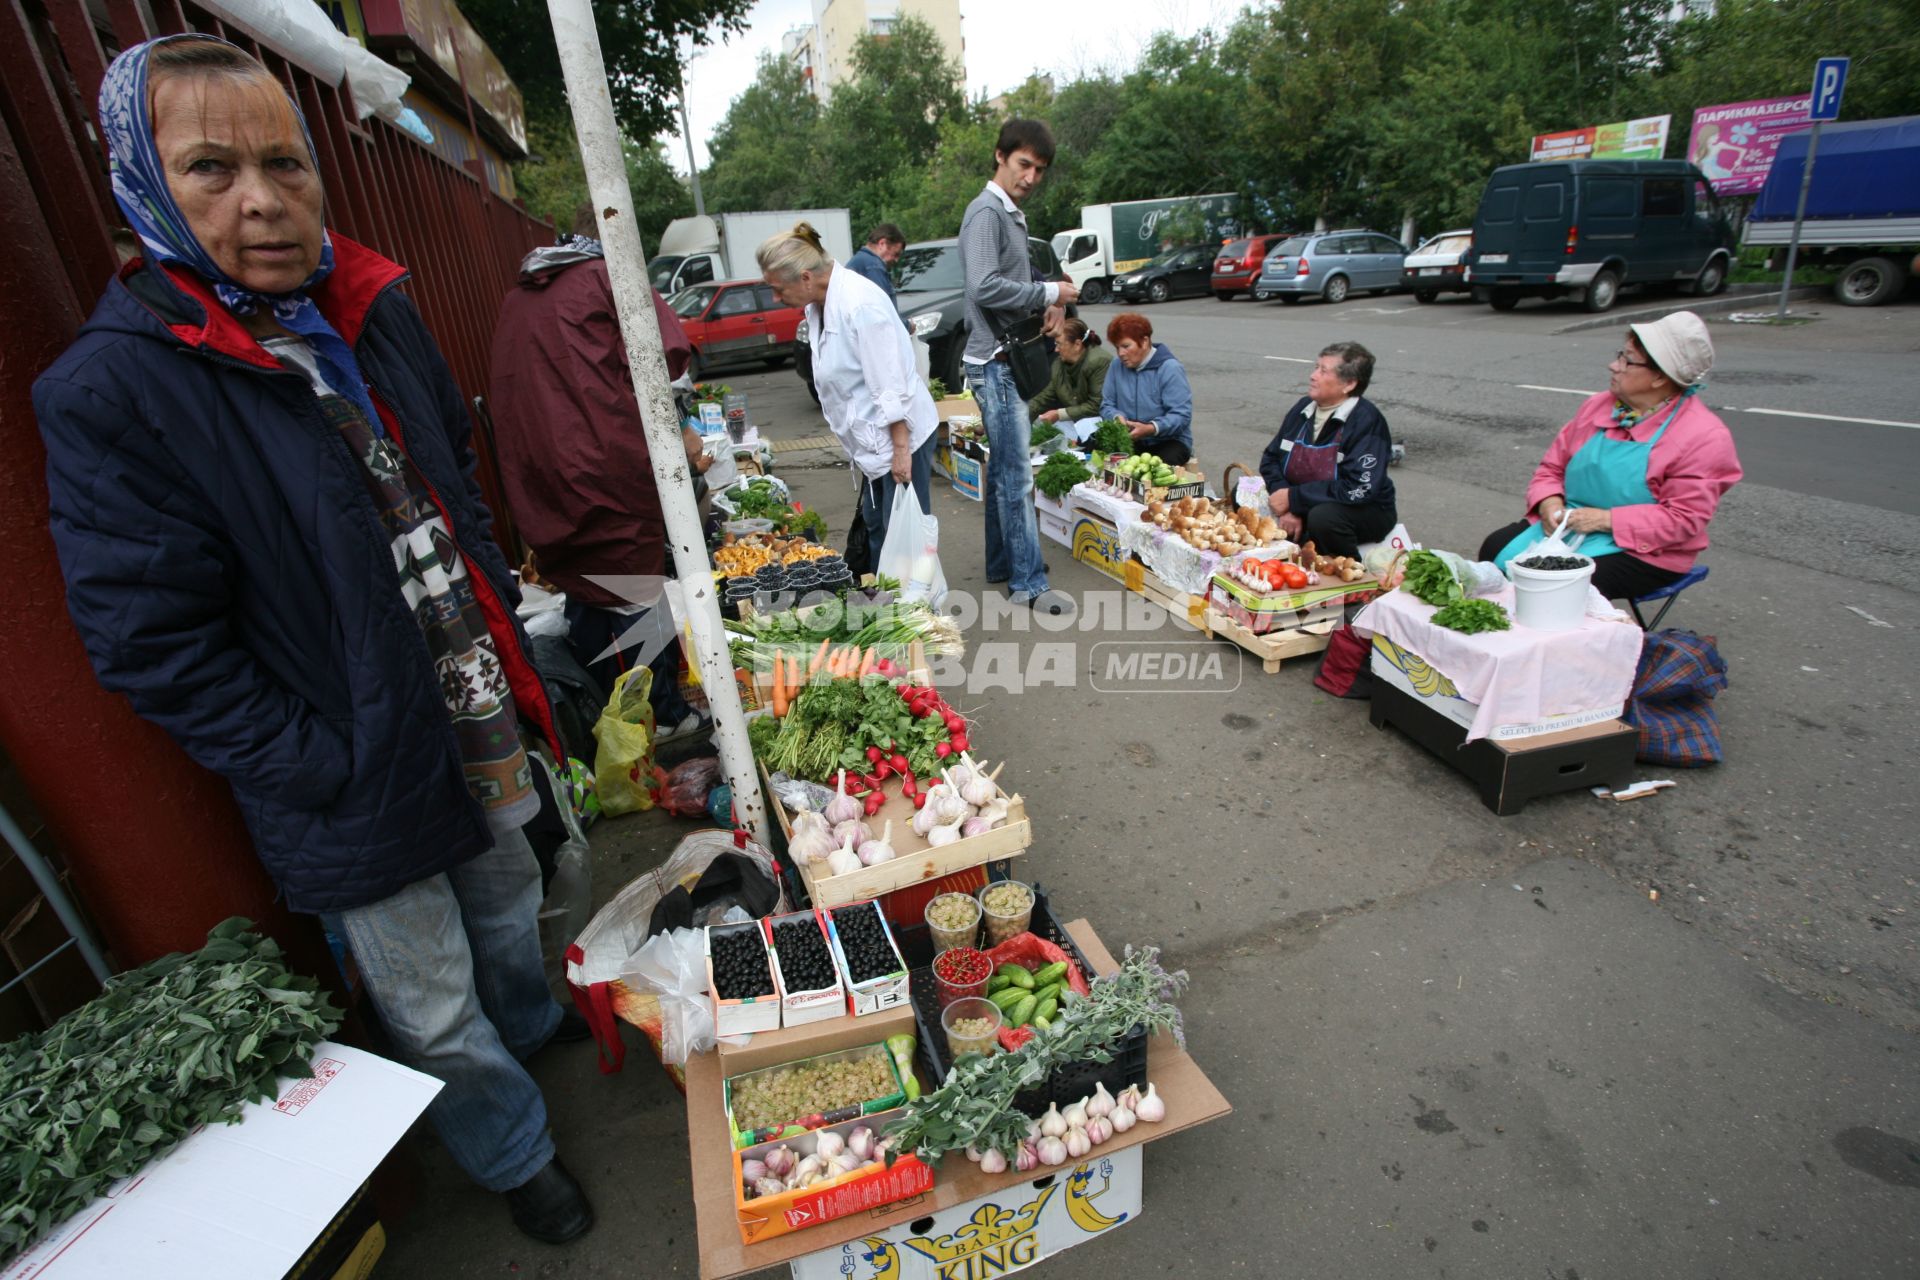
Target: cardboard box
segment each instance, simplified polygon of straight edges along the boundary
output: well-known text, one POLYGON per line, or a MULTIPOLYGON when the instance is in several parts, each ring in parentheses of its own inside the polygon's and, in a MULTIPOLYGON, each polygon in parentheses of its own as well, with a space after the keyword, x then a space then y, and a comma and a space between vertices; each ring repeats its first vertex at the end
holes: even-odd
MULTIPOLYGON (((978 1219, 983 1205, 1023 1209, 1032 1201, 1036 1182, 1081 1190, 1088 1223, 1131 1221, 1139 1212, 1136 1204, 1110 1204, 1110 1197, 1127 1194, 1102 1189, 1123 1186, 1130 1173, 1125 1153, 1226 1115, 1232 1108, 1185 1051, 1167 1035, 1149 1042, 1149 1075, 1167 1101, 1168 1115, 1159 1125, 1140 1124, 1097 1148, 1083 1160, 1043 1171, 992 1174, 952 1153, 941 1164, 937 1183, 928 1191, 812 1230, 747 1244, 740 1238, 732 1183, 732 1153, 726 1139, 722 1079, 715 1054, 695 1055, 686 1066, 689 1145, 701 1275, 705 1280, 734 1280, 768 1268, 794 1264, 798 1275, 866 1280, 895 1275, 894 1264, 916 1265, 912 1239, 938 1240, 952 1219, 941 1216, 959 1207, 968 1211, 959 1217, 978 1219), (943 1232, 913 1235, 910 1224, 929 1216, 942 1224, 943 1232)), ((1019 1231, 989 1243, 987 1231, 978 1232, 982 1247, 941 1271, 916 1273, 977 1280, 1036 1259, 1048 1241, 1019 1231)), ((1118 966, 1085 921, 1076 919, 1065 927, 1097 973, 1110 973, 1118 966)), ((1095 1233, 1083 1230, 1080 1236, 1053 1237, 1061 1248, 1095 1233)))
POLYGON ((1122 544, 1116 527, 1086 513, 1077 513, 1073 520, 1070 545, 1075 559, 1120 582, 1131 590, 1140 591, 1145 567, 1134 560, 1122 544))
POLYGON ((732 1076, 814 1056, 883 1041, 898 1034, 917 1035, 915 1018, 910 1004, 855 1018, 844 999, 834 1018, 757 1033, 743 1044, 731 1045, 723 1040, 718 1043, 717 1055, 723 1075, 732 1076))
MULTIPOLYGON (((899 1224, 886 1231, 794 1260, 791 1272, 793 1280, 952 1280, 1003 1275, 1023 1269, 1139 1218, 1143 1199, 1143 1148, 1135 1145, 1104 1155, 1105 1146, 1079 1162, 1022 1176, 1032 1178, 940 1211, 927 1220, 899 1224)), ((943 1169, 959 1158, 950 1155, 943 1169)))
POLYGON ((169 1154, 114 1187, 0 1271, 9 1280, 236 1280, 283 1276, 294 1269, 442 1087, 439 1081, 356 1048, 324 1040, 315 1048, 313 1077, 281 1080, 275 1099, 247 1104, 237 1125, 211 1125, 192 1134, 169 1154))
MULTIPOLYGON (((1388 682, 1413 699, 1464 728, 1471 728, 1479 705, 1462 698, 1450 679, 1431 667, 1424 660, 1381 635, 1375 635, 1369 667, 1376 680, 1388 682)), ((1497 725, 1489 736, 1494 741, 1519 743, 1520 740, 1617 720, 1625 709, 1622 703, 1542 719, 1537 722, 1497 725)))
POLYGON ((906 1090, 894 1057, 881 1041, 872 1041, 851 1048, 775 1064, 773 1069, 824 1059, 857 1062, 870 1055, 884 1062, 888 1084, 886 1092, 835 1109, 825 1115, 778 1117, 784 1123, 777 1134, 771 1125, 759 1131, 748 1131, 734 1114, 733 1101, 736 1092, 758 1071, 727 1077, 724 1084, 727 1129, 731 1136, 731 1146, 737 1149, 764 1142, 799 1136, 809 1131, 801 1122, 812 1119, 817 1126, 879 1113, 902 1105, 906 1100, 906 1090))
POLYGON ((821 1134, 833 1131, 844 1139, 863 1125, 878 1135, 886 1125, 903 1114, 897 1109, 846 1121, 794 1138, 760 1144, 735 1154, 736 1217, 743 1241, 750 1244, 867 1211, 931 1190, 934 1183, 934 1170, 909 1153, 897 1159, 890 1169, 881 1163, 802 1190, 749 1199, 741 1168, 747 1158, 761 1158, 776 1146, 786 1145, 802 1158, 814 1154, 821 1134))
POLYGON ((979 402, 970 396, 952 395, 934 402, 937 421, 944 423, 956 417, 971 417, 977 419, 981 416, 979 402))
POLYGON ((1043 511, 1036 511, 1036 523, 1040 536, 1071 549, 1073 542, 1073 526, 1071 520, 1043 511))
POLYGON ((983 501, 986 459, 973 456, 956 448, 952 455, 952 488, 957 494, 974 501, 983 501))
POLYGON ((707 988, 714 1010, 717 1035, 725 1036, 749 1034, 781 1026, 781 999, 776 978, 774 993, 767 996, 738 999, 722 999, 717 994, 712 958, 713 935, 750 932, 759 940, 771 967, 772 958, 763 920, 729 925, 712 926, 703 931, 703 941, 707 974, 707 988))
POLYGON ((775 925, 791 921, 804 921, 812 924, 827 944, 830 958, 832 951, 823 917, 818 911, 808 910, 767 918, 764 923, 773 963, 773 974, 781 1008, 781 1026, 796 1027, 841 1016, 847 1006, 847 992, 838 980, 832 986, 815 990, 793 990, 787 982, 773 931, 775 925))
POLYGON ((881 905, 876 900, 836 906, 825 913, 834 956, 847 991, 851 1009, 856 1017, 910 1004, 908 970, 881 905), (854 982, 839 935, 839 920, 862 910, 869 911, 878 919, 897 966, 896 970, 861 983, 854 982))
POLYGON ((1104 480, 1129 492, 1135 500, 1144 503, 1155 501, 1176 501, 1183 498, 1205 496, 1205 477, 1189 462, 1174 469, 1182 478, 1178 483, 1165 486, 1152 486, 1137 478, 1122 474, 1115 465, 1105 468, 1104 480))
POLYGON ((1389 680, 1375 680, 1369 718, 1377 728, 1392 724, 1478 785, 1484 805, 1502 817, 1518 813, 1530 799, 1597 786, 1620 787, 1632 776, 1639 732, 1619 720, 1611 720, 1513 741, 1466 740, 1466 729, 1419 697, 1389 680))

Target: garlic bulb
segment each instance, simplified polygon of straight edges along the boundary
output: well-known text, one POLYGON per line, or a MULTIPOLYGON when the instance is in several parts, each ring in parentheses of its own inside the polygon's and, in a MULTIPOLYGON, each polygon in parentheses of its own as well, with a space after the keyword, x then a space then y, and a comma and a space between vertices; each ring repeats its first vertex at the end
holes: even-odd
POLYGON ((1038 1165, 1039 1158, 1035 1144, 1031 1141, 1023 1140, 1015 1157, 1014 1168, 1020 1172, 1030 1171, 1038 1165))
POLYGON ((1040 1131, 1043 1136, 1056 1138, 1063 1136, 1068 1126, 1066 1121, 1054 1104, 1050 1104, 1048 1111, 1040 1120, 1040 1131))
POLYGON ((909 825, 912 832, 923 839, 927 838, 932 828, 936 825, 937 813, 933 805, 929 802, 917 810, 909 825))
POLYGON ((1097 1146, 1109 1140, 1114 1135, 1114 1127, 1109 1118, 1101 1116, 1090 1117, 1086 1129, 1086 1133, 1089 1141, 1093 1146, 1097 1146))
POLYGON ((825 1168, 825 1161, 816 1155, 809 1155, 800 1160, 786 1180, 790 1189, 804 1184, 807 1178, 819 1176, 825 1168))
POLYGON ((996 1149, 991 1149, 983 1153, 980 1162, 980 1168, 983 1173, 996 1174, 1004 1172, 1008 1166, 1007 1157, 996 1149))
POLYGON ((874 1154, 874 1135, 872 1129, 866 1126, 861 1126, 854 1129, 847 1137, 847 1148, 863 1161, 871 1159, 874 1154))
POLYGON ((768 1175, 754 1181, 753 1188, 755 1197, 773 1196, 782 1194, 788 1189, 783 1181, 779 1178, 768 1175))
POLYGON ((959 833, 962 838, 970 838, 984 834, 993 829, 994 825, 992 820, 982 815, 976 815, 966 819, 960 824, 959 833))
POLYGON ((1088 1154, 1091 1149, 1092 1144, 1085 1129, 1081 1128, 1071 1128, 1066 1136, 1065 1143, 1067 1152, 1070 1157, 1077 1159, 1088 1154))
POLYGON ((742 1177, 744 1182, 749 1185, 757 1183, 763 1178, 769 1176, 767 1166, 761 1160, 748 1158, 742 1161, 742 1177))
POLYGON ((863 864, 870 866, 893 859, 896 855, 890 843, 891 833, 891 819, 884 824, 883 833, 877 838, 870 837, 859 845, 858 854, 863 864))
POLYGON ((982 806, 977 816, 987 819, 993 827, 997 827, 1004 823, 1008 816, 1010 805, 1006 797, 1000 795, 982 806))
POLYGON ((1112 1096, 1105 1090, 1103 1082, 1097 1082, 1095 1092, 1086 1102, 1085 1110, 1089 1118, 1110 1116, 1115 1106, 1112 1096))
POLYGON ((960 821, 956 820, 953 824, 935 826, 927 834, 927 841, 930 846, 937 847, 952 843, 962 838, 960 821))
POLYGON ((1125 1133, 1137 1123, 1137 1116, 1129 1107, 1122 1103, 1116 1105, 1108 1118, 1111 1123, 1115 1133, 1125 1133))
POLYGON ((976 1146, 969 1144, 965 1149, 965 1155, 970 1162, 979 1163, 983 1157, 983 1153, 976 1146))
POLYGON ((846 794, 846 770, 839 770, 836 794, 825 806, 824 819, 831 826, 836 827, 847 820, 860 818, 862 810, 861 802, 846 794))
POLYGON ((843 1149, 828 1161, 827 1176, 836 1177, 852 1172, 860 1168, 863 1162, 851 1152, 843 1149))
POLYGON ((1136 1113, 1139 1119, 1148 1123, 1157 1123, 1164 1119, 1166 1112, 1165 1102, 1158 1097, 1155 1085, 1149 1082, 1146 1095, 1141 1099, 1136 1108, 1136 1113))
POLYGON ((837 1132, 827 1130, 820 1133, 816 1142, 815 1153, 824 1160, 830 1160, 846 1150, 846 1140, 837 1132))
POLYGON ((856 849, 863 843, 872 838, 872 830, 861 820, 857 818, 837 824, 832 831, 832 839, 836 844, 849 843, 856 849))
POLYGON ((978 776, 977 768, 966 755, 962 754, 960 763, 951 765, 943 771, 943 776, 947 778, 950 785, 958 789, 964 789, 966 785, 978 776))
POLYGON ((1141 1095, 1139 1086, 1129 1084, 1116 1099, 1117 1105, 1124 1106, 1137 1113, 1141 1095))
POLYGON ((792 825, 796 834, 806 830, 829 831, 829 825, 819 812, 802 806, 795 811, 792 825))
POLYGON ((1050 1136, 1042 1139, 1038 1147, 1038 1154, 1042 1163, 1051 1166, 1056 1166, 1064 1163, 1068 1157, 1068 1147, 1060 1138, 1050 1136))
POLYGON ((1065 1121, 1069 1128, 1084 1128, 1088 1117, 1086 1105, 1087 1099, 1083 1099, 1070 1104, 1062 1114, 1065 1121))
POLYGON ((983 774, 974 773, 968 781, 958 785, 957 789, 962 798, 970 804, 979 807, 991 802, 997 795, 997 788, 993 782, 983 774))
POLYGON ((789 843, 789 853, 798 864, 810 864, 825 861, 837 845, 824 822, 815 815, 815 822, 803 828, 796 823, 794 834, 789 843))
POLYGON ((952 785, 948 784, 946 792, 930 800, 927 807, 932 808, 937 807, 937 819, 941 824, 951 823, 956 824, 972 814, 972 808, 952 785))
POLYGON ((782 1145, 766 1153, 764 1160, 767 1172, 773 1177, 784 1178, 791 1173, 797 1162, 797 1156, 790 1147, 782 1145))
POLYGON ((827 860, 827 867, 830 876, 840 876, 855 873, 862 869, 862 864, 858 856, 854 851, 849 837, 848 841, 830 854, 827 860))

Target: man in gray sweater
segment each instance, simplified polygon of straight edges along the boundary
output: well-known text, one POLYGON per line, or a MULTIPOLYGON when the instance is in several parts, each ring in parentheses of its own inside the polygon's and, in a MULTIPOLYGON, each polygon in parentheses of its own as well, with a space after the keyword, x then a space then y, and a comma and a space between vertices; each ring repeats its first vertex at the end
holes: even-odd
POLYGON ((995 335, 1012 323, 1048 308, 1048 324, 1058 321, 1060 309, 1078 299, 1073 283, 1036 282, 1029 255, 1027 223, 1019 207, 1039 184, 1056 152, 1048 126, 1036 120, 1010 119, 1002 126, 995 150, 995 174, 965 212, 957 243, 964 274, 968 339, 963 357, 991 448, 983 489, 987 582, 1010 584, 1013 599, 1055 616, 1075 611, 1073 599, 1049 588, 1032 498, 1028 411, 995 335))

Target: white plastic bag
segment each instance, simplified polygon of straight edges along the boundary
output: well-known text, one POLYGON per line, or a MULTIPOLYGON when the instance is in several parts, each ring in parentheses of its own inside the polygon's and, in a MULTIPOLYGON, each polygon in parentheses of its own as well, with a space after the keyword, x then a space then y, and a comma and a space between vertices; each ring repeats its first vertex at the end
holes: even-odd
MULTIPOLYGON (((674 929, 652 937, 630 960, 619 976, 629 987, 654 993, 659 1000, 662 1022, 661 1061, 683 1066, 691 1054, 710 1051, 716 1043, 712 1006, 707 997, 703 930, 674 929)), ((747 1037, 729 1038, 729 1044, 744 1043, 747 1037)))
POLYGON ((877 562, 877 573, 897 579, 902 585, 900 599, 907 601, 924 601, 937 608, 946 595, 947 585, 939 558, 938 519, 920 509, 918 497, 911 485, 902 485, 897 488, 887 527, 886 539, 877 562))
POLYGON ((405 105, 402 98, 412 80, 408 73, 376 56, 349 38, 341 37, 340 46, 347 82, 352 94, 358 118, 362 120, 375 113, 392 122, 397 121, 405 105))

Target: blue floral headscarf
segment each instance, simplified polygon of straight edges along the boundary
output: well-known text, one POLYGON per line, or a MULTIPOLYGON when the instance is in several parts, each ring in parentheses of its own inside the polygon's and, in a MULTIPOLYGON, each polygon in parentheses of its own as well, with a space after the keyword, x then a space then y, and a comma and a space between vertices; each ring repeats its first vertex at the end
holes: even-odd
MULTIPOLYGON (((177 262, 205 278, 222 304, 236 315, 252 315, 265 305, 283 326, 308 341, 330 387, 358 404, 376 433, 384 432, 351 348, 325 319, 307 292, 331 274, 335 259, 330 236, 324 230, 318 266, 296 291, 270 295, 246 289, 217 266, 190 228, 170 190, 155 141, 149 106, 148 75, 151 55, 159 46, 180 41, 228 42, 203 34, 184 34, 154 39, 124 50, 112 61, 101 84, 98 113, 109 148, 112 190, 124 216, 154 262, 177 262)), ((286 100, 301 128, 316 175, 319 169, 310 131, 296 103, 286 100)))

